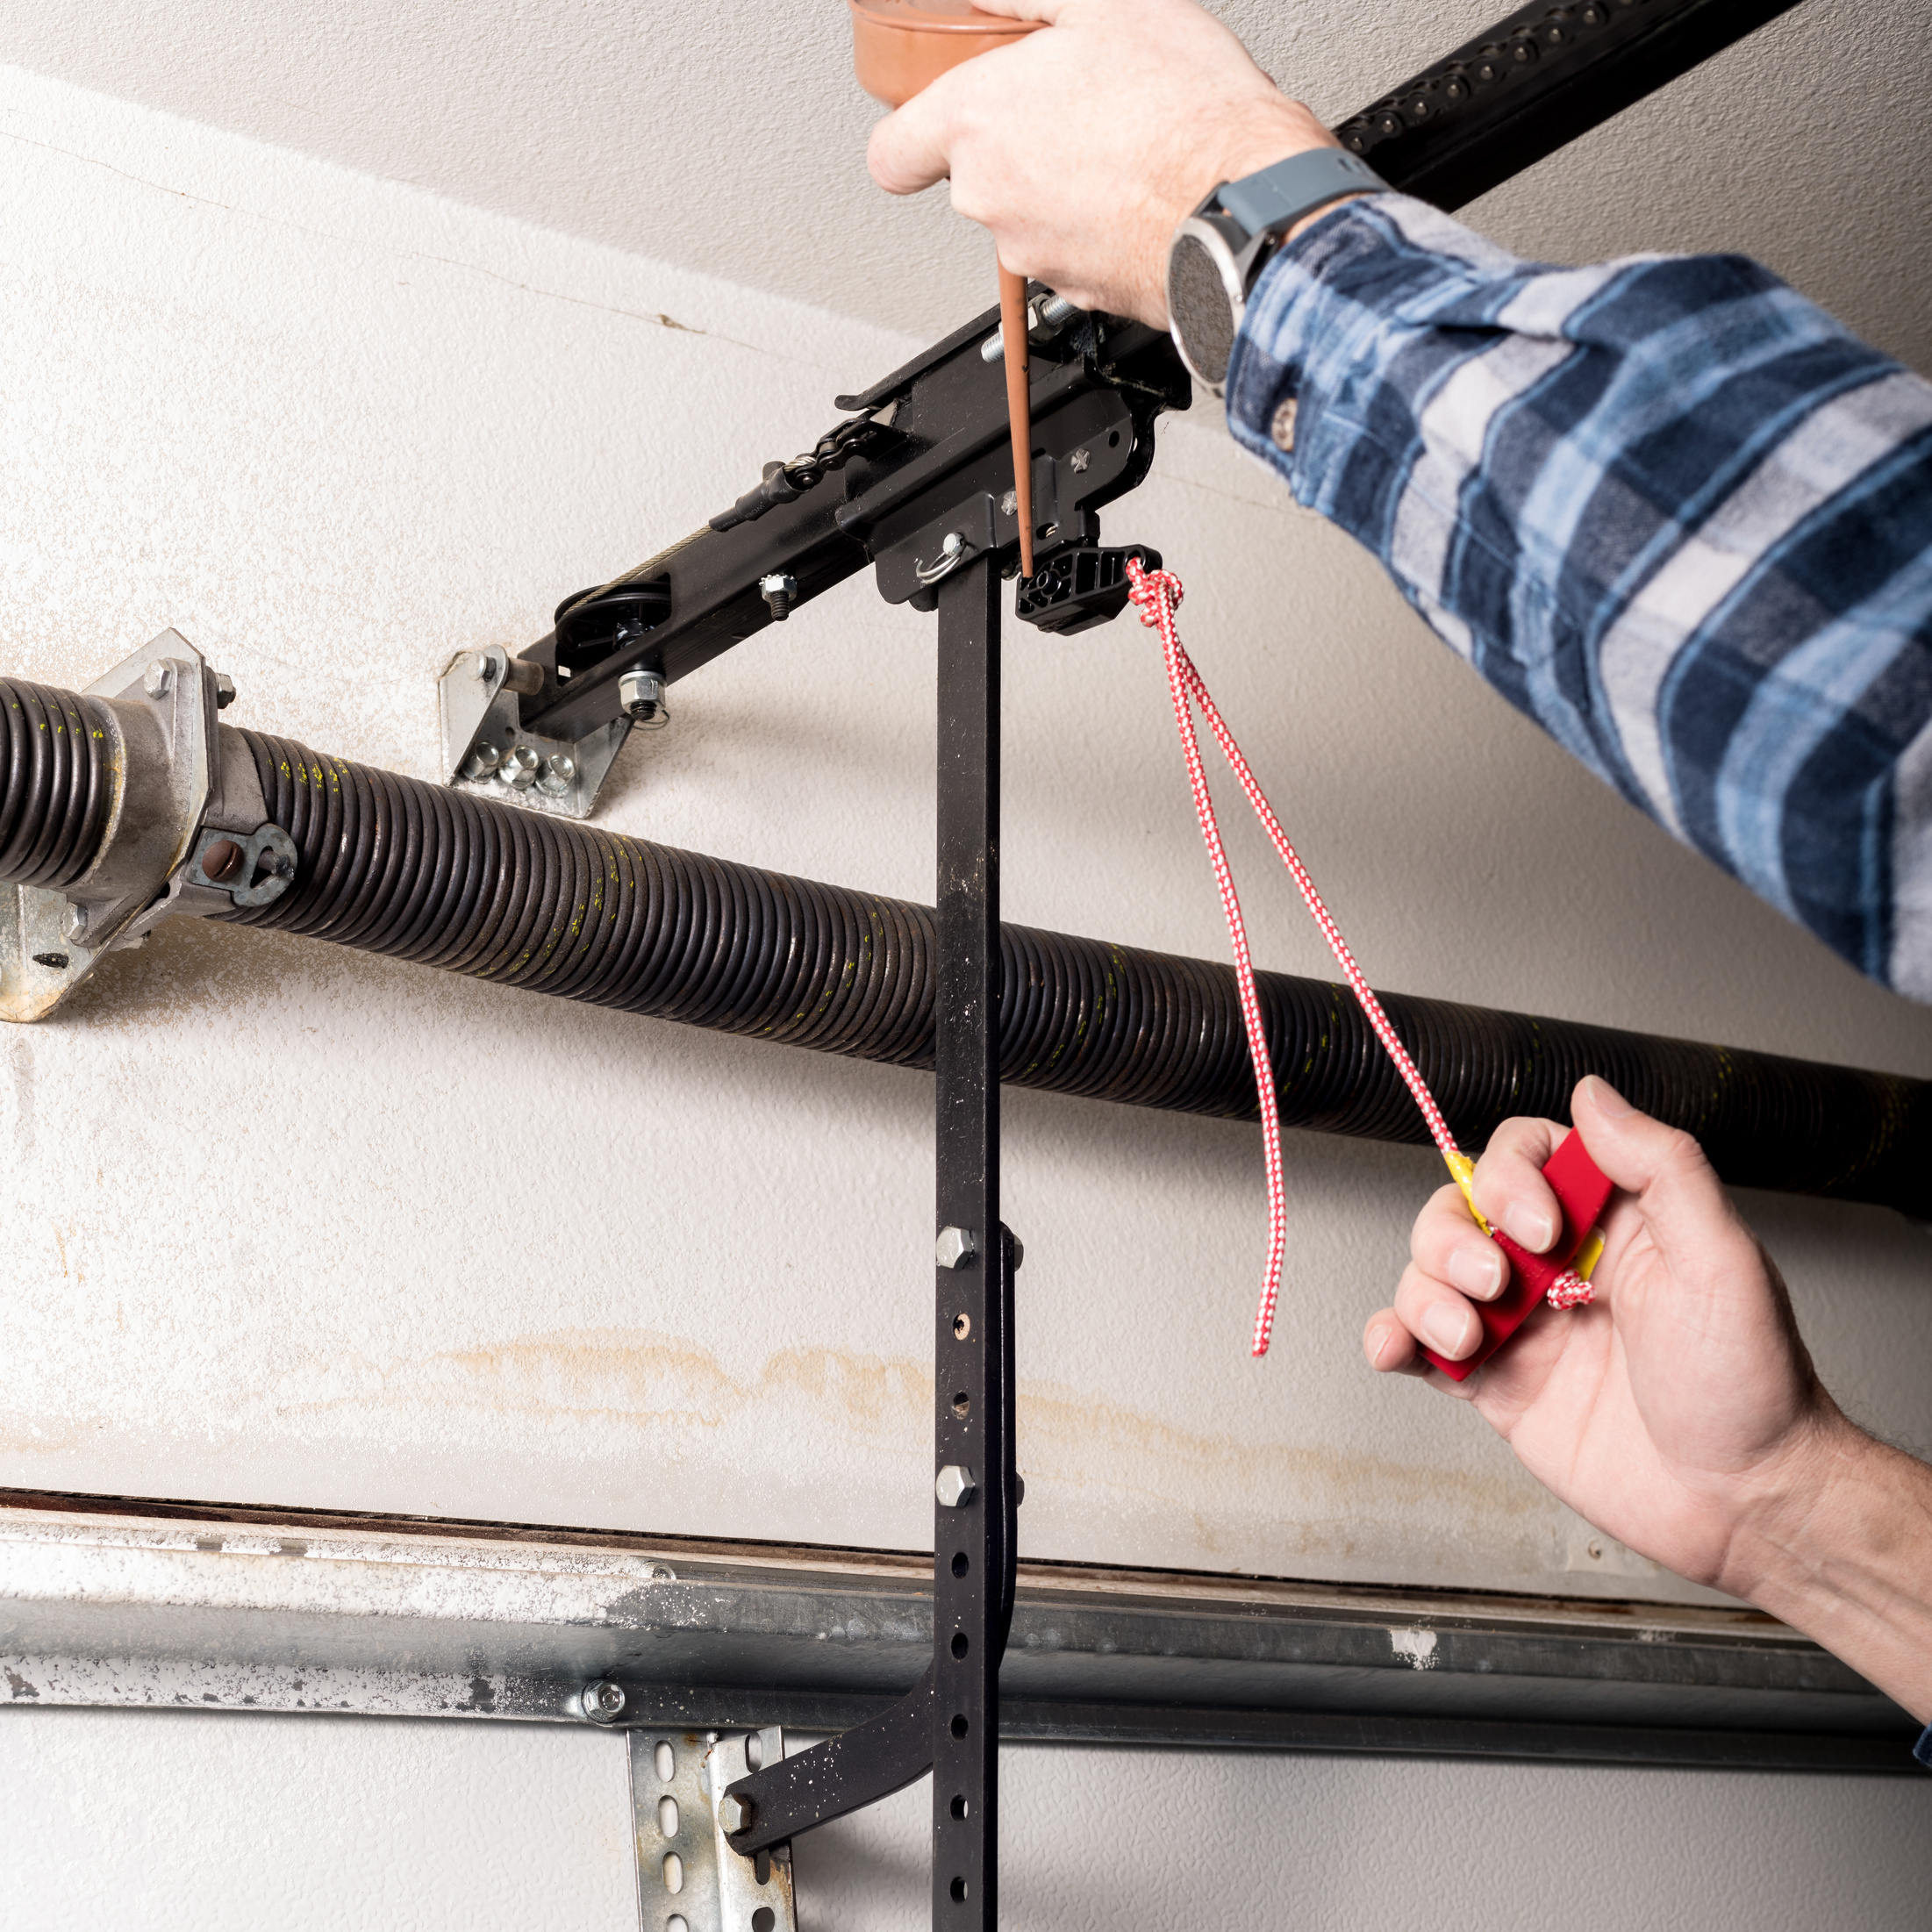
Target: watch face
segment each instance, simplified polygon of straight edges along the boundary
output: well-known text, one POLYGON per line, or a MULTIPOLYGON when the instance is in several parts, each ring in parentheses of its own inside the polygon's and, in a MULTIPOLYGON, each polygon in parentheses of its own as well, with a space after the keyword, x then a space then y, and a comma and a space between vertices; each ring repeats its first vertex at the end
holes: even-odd
POLYGON ((1170 247, 1168 262, 1167 293, 1171 333, 1189 371, 1220 396, 1225 383, 1237 327, 1239 293, 1228 286, 1234 265, 1220 239, 1191 221, 1182 225, 1170 247))

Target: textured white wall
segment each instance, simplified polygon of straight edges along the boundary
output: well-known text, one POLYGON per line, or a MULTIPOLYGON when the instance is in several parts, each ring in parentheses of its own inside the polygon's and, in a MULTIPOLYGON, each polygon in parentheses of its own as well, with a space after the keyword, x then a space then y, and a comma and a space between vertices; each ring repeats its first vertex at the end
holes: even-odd
MULTIPOLYGON (((1002 1758, 1003 1922, 1013 1932, 1097 1932, 1122 1926, 1241 1927, 1307 1932, 1921 1932, 1932 1869, 1925 1791, 1912 1781, 1583 1769, 1028 1747, 1002 1758)), ((0 1719, 0 1786, 10 1820, 0 1905, 4 1932, 635 1932, 625 1744, 609 1735, 526 1726, 147 1713, 8 1710, 0 1719)), ((801 1932, 914 1932, 927 1924, 928 1792, 924 1784, 800 1842, 797 1853, 801 1932)))

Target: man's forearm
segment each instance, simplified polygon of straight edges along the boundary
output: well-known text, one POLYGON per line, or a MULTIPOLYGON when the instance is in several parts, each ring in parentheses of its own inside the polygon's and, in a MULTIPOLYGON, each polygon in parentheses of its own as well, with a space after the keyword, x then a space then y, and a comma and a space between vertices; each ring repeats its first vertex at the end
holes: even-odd
POLYGON ((1927 1725, 1932 1725, 1932 1467, 1879 1442, 1841 1420, 1821 1436, 1796 1492, 1741 1528, 1721 1584, 1831 1649, 1927 1725))
POLYGON ((1298 497, 1366 542, 1442 638, 1606 781, 1872 976, 1918 998, 1932 995, 1932 386, 1871 349, 1756 265, 1734 258, 1658 258, 1567 270, 1522 262, 1421 204, 1391 194, 1347 204, 1284 247, 1257 285, 1229 373, 1229 424, 1238 439, 1290 478, 1298 497))

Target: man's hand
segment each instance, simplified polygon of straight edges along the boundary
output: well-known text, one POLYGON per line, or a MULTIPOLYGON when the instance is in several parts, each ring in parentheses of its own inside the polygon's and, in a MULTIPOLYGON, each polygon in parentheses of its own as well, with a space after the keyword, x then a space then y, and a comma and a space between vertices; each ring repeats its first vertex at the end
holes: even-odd
MULTIPOLYGON (((1578 1086, 1572 1110, 1588 1152, 1618 1188, 1603 1223, 1607 1245, 1592 1277, 1597 1302, 1567 1314, 1540 1316, 1463 1385, 1429 1370, 1428 1379, 1471 1401, 1535 1477, 1593 1524, 1683 1576, 1748 1597, 1757 1581, 1748 1566, 1759 1539, 1743 1532, 1775 1524, 1815 1481, 1825 1439, 1845 1424, 1814 1373, 1776 1269, 1731 1205, 1695 1141, 1633 1110, 1605 1082, 1591 1077, 1578 1086)), ((1442 1188, 1419 1216, 1394 1306, 1370 1319, 1363 1348, 1377 1370, 1420 1371, 1413 1337, 1454 1360, 1471 1352, 1481 1332, 1471 1301, 1493 1298, 1506 1282, 1507 1257, 1476 1225, 1455 1186, 1442 1188)), ((1535 1253, 1548 1251, 1560 1227, 1556 1200, 1539 1170, 1566 1133, 1550 1120, 1514 1120, 1499 1130, 1476 1170, 1476 1201, 1485 1217, 1535 1253)))
POLYGON ((1051 23, 1046 29, 954 69, 877 125, 869 144, 873 177, 891 193, 914 194, 950 175, 955 209, 992 231, 1004 265, 1041 282, 1077 304, 1166 326, 1164 261, 1171 230, 1214 187, 1313 147, 1336 144, 1306 107, 1284 97, 1228 31, 1191 0, 974 0, 984 11, 1051 23))
MULTIPOLYGON (((1831 1649, 1923 1721, 1932 1721, 1932 1467, 1877 1442, 1849 1422, 1820 1384, 1797 1331, 1783 1282, 1692 1139, 1635 1111, 1599 1078, 1579 1083, 1571 1111, 1588 1152, 1618 1189, 1602 1223, 1607 1243, 1592 1277, 1597 1301, 1569 1313, 1540 1316, 1460 1385, 1419 1361, 1417 1338, 1454 1360, 1469 1354, 1480 1335, 1472 1301, 1493 1298, 1506 1282, 1507 1257, 1473 1222, 1456 1187, 1442 1188, 1419 1215, 1394 1306, 1370 1317, 1363 1348, 1377 1370, 1414 1373, 1473 1404, 1542 1483, 1591 1522, 1680 1575, 1752 1601, 1831 1649)), ((1556 1199, 1539 1170, 1565 1132, 1550 1120, 1515 1120, 1500 1127, 1476 1170, 1475 1199, 1485 1217, 1535 1253, 1549 1249, 1560 1227, 1556 1199)))

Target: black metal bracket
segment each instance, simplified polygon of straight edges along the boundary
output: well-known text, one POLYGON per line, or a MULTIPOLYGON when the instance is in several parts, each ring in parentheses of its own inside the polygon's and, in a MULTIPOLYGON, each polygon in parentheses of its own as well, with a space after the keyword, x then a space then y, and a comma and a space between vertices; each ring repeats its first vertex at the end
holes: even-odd
POLYGON ((939 590, 938 900, 937 905, 934 1658, 917 1688, 885 1714, 820 1746, 734 1782, 724 1795, 735 1805, 729 1843, 748 1856, 890 1794, 934 1770, 934 1924, 992 1928, 997 1915, 998 1674, 1014 1609, 1019 1482, 1015 1455, 1013 1277, 1020 1250, 999 1213, 999 950, 998 853, 1000 642, 999 577, 994 557, 984 554, 949 575, 939 590))

